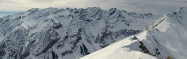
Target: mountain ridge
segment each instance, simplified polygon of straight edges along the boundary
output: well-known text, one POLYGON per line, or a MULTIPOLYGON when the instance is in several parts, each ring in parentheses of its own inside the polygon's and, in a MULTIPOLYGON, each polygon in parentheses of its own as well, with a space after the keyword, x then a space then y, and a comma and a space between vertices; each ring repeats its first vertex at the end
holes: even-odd
POLYGON ((111 8, 110 11, 106 11, 99 8, 93 7, 92 8, 82 9, 84 8, 77 9, 73 9, 69 8, 65 9, 52 8, 40 9, 35 8, 24 12, 22 12, 12 15, 0 18, 0 26, 1 24, 0 31, 0 51, 1 53, 0 58, 3 59, 36 59, 47 59, 45 58, 54 59, 77 59, 83 56, 105 47, 109 45, 114 42, 118 41, 129 36, 139 33, 141 31, 152 22, 154 21, 156 17, 149 13, 150 14, 145 14, 129 13, 123 10, 119 10, 115 8, 111 8))
POLYGON ((187 35, 186 23, 187 23, 186 19, 187 15, 187 8, 183 7, 181 7, 175 11, 167 13, 157 20, 151 25, 147 27, 144 31, 140 33, 129 37, 123 40, 111 45, 106 48, 104 48, 100 50, 79 59, 87 59, 91 58, 108 59, 106 58, 115 59, 138 59, 136 58, 150 59, 153 57, 156 57, 162 59, 186 59, 187 57, 186 51, 187 47, 185 46, 187 41, 186 39, 187 39, 186 35, 187 35), (142 53, 148 54, 152 56, 152 57, 144 56, 139 56, 140 53, 135 53, 131 55, 135 55, 134 58, 128 56, 132 53, 136 51, 140 51, 142 53), (104 51, 108 51, 109 50, 114 51, 114 53, 105 53, 107 54, 101 53, 104 51), (126 43, 119 45, 121 46, 119 46, 115 44, 119 44, 121 42, 128 42, 128 40, 132 43, 126 43), (125 58, 123 55, 122 57, 120 53, 126 53, 127 56, 125 58), (119 47, 115 48, 108 49, 108 47, 115 46, 115 45, 117 46, 119 47), (106 56, 105 57, 97 56, 100 54, 102 54, 102 56, 106 56), (125 49, 124 51, 120 51, 117 49, 121 49, 121 50, 125 49), (115 55, 115 53, 118 54, 120 54, 119 55, 115 55))

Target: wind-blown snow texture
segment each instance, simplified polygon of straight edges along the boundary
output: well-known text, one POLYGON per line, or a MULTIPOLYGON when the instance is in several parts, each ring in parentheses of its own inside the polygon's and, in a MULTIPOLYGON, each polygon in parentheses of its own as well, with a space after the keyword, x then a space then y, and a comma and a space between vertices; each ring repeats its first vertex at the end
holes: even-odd
POLYGON ((144 30, 144 31, 139 34, 135 35, 123 40, 109 46, 93 53, 82 58, 80 59, 88 59, 92 58, 99 59, 135 59, 139 58, 148 59, 152 59, 152 57, 148 57, 147 55, 141 56, 137 55, 142 53, 135 53, 133 52, 139 51, 156 57, 162 59, 171 59, 169 58, 176 59, 186 59, 187 57, 187 19, 187 8, 182 7, 177 10, 164 15, 160 19, 156 21, 151 25, 144 30), (131 56, 134 55, 136 55, 132 57, 128 57, 131 56), (106 52, 104 51, 110 51, 108 52, 104 53, 106 52), (110 48, 110 47, 114 47, 115 48, 110 48), (132 41, 128 40, 131 39, 132 41), (120 43, 123 42, 125 43, 120 43), (118 47, 115 47, 116 46, 118 47), (122 54, 124 55, 121 55, 122 54), (103 56, 100 56, 101 55, 103 56))
POLYGON ((101 9, 97 7, 90 7, 92 8, 81 9, 83 8, 77 9, 70 9, 72 8, 62 9, 52 8, 40 9, 34 8, 27 11, 16 14, 13 15, 0 18, 0 59, 54 59, 77 59, 83 56, 91 53, 107 46, 114 42, 118 41, 129 36, 136 34, 143 30, 148 25, 152 23, 155 19, 155 18, 151 13, 145 14, 140 14, 131 12, 127 12, 124 10, 119 10, 115 8, 111 8, 110 10, 106 11, 101 9))

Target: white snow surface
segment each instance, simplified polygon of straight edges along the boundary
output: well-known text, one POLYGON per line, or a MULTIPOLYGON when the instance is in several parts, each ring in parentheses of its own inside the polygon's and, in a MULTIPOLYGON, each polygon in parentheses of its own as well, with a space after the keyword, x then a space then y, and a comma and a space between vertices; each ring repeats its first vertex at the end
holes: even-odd
POLYGON ((139 51, 135 51, 131 50, 131 48, 124 47, 130 45, 137 42, 137 41, 134 40, 133 42, 131 39, 133 37, 129 37, 127 38, 122 40, 113 44, 112 44, 105 48, 99 50, 95 52, 93 52, 93 53, 79 59, 158 59, 156 57, 143 53, 139 51))
POLYGON ((169 57, 173 58, 174 59, 186 59, 187 57, 187 19, 187 8, 182 7, 177 10, 172 12, 170 12, 164 15, 156 21, 151 25, 144 30, 144 31, 140 33, 125 39, 124 39, 109 46, 93 53, 79 59, 81 59, 119 59, 136 59, 141 58, 146 59, 152 59, 156 57, 157 58, 165 59, 169 57), (140 52, 144 52, 145 53, 145 51, 144 51, 140 48, 142 44, 140 43, 142 42, 144 46, 145 46, 149 53, 146 54, 141 53, 140 52), (133 38, 136 37, 138 38, 135 40, 128 40, 133 38), (133 50, 131 52, 127 51, 129 50, 133 50), (150 55, 151 55, 155 57, 151 57, 150 55), (149 57, 150 58, 146 58, 144 57, 149 57), (141 54, 141 56, 139 55, 137 54, 141 54), (133 56, 130 55, 134 55, 135 56, 133 56), (136 51, 140 51, 138 52, 136 51))
POLYGON ((85 9, 81 8, 78 9, 74 8, 58 9, 60 8, 48 8, 42 9, 34 8, 24 12, 22 12, 12 15, 7 16, 0 18, 0 59, 56 59, 77 59, 91 53, 107 46, 115 42, 127 37, 138 33, 148 26, 149 25, 154 21, 156 20, 156 17, 150 13, 145 14, 141 14, 132 12, 127 12, 124 10, 119 10, 115 8, 111 8, 110 10, 104 10, 100 8, 96 7, 90 7, 85 9))

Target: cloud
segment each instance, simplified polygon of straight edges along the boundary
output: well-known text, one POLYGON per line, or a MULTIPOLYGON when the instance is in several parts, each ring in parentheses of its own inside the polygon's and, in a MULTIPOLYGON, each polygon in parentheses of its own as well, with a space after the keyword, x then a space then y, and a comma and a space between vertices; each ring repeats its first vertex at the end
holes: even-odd
POLYGON ((129 5, 123 8, 124 9, 128 11, 143 12, 143 13, 152 12, 154 14, 161 15, 173 10, 175 10, 180 7, 187 7, 187 2, 184 0, 132 0, 134 1, 130 0, 127 0, 123 2, 120 4, 124 3, 124 5, 129 5))
POLYGON ((41 3, 52 2, 57 1, 55 0, 29 0, 37 3, 41 3))
POLYGON ((125 10, 131 12, 148 13, 150 12, 154 14, 161 15, 168 12, 172 10, 174 10, 180 7, 187 7, 187 1, 185 0, 0 0, 0 11, 25 11, 32 8, 45 8, 52 7, 63 8, 68 7, 75 8, 79 8, 96 7, 101 7, 103 9, 107 10, 111 8, 117 8, 121 10, 125 10))

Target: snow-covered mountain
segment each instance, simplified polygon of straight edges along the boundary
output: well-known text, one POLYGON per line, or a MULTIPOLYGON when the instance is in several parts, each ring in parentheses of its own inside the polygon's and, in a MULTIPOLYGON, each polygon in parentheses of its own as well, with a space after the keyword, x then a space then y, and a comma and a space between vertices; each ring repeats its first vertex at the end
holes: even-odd
POLYGON ((182 7, 177 10, 166 14, 156 21, 151 25, 144 30, 144 31, 140 33, 129 37, 116 43, 109 46, 86 56, 80 59, 118 59, 151 59, 154 57, 153 56, 158 58, 159 59, 186 59, 187 57, 187 19, 187 8, 182 7), (142 54, 142 53, 146 53, 148 55, 142 54), (149 53, 150 56, 148 56, 149 53), (143 52, 141 53, 139 52, 143 52), (151 55, 152 57, 150 57, 151 55))
POLYGON ((156 57, 143 53, 140 51, 135 51, 133 48, 132 50, 132 47, 137 48, 139 48, 136 46, 141 45, 135 40, 131 41, 133 40, 130 39, 134 37, 132 36, 130 37, 129 37, 118 42, 110 45, 104 48, 90 54, 84 57, 80 58, 81 59, 157 59, 156 57), (126 47, 130 45, 131 48, 128 47, 126 47))
POLYGON ((124 10, 119 10, 115 8, 111 8, 110 10, 106 11, 101 9, 97 7, 88 7, 90 8, 82 9, 83 8, 78 9, 74 8, 75 9, 69 8, 65 9, 51 8, 42 9, 34 8, 27 11, 12 15, 0 18, 0 59, 77 59, 83 56, 91 53, 107 46, 114 42, 118 41, 129 36, 136 34, 140 32, 154 21, 156 20, 156 16, 155 18, 151 13, 146 14, 142 14, 131 12, 127 12, 124 10))

